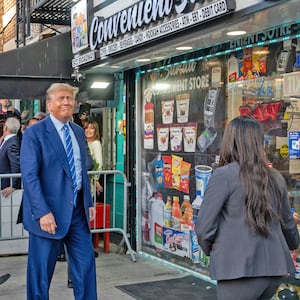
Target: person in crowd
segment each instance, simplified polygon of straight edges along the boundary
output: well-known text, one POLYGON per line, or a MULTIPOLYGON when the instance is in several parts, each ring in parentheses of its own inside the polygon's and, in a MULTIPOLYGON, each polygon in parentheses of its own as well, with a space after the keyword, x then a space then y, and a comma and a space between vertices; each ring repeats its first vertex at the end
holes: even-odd
MULTIPOLYGON (((10 99, 0 99, 0 138, 3 134, 3 126, 7 118, 12 117, 17 117, 21 124, 21 113, 15 108, 11 105, 11 103, 10 99)), ((21 139, 20 131, 18 134, 21 139)))
MULTIPOLYGON (((97 122, 92 120, 88 120, 84 128, 85 132, 85 136, 88 143, 89 151, 94 161, 94 166, 93 170, 97 171, 101 171, 102 170, 103 162, 102 147, 100 139, 100 135, 99 126, 97 122)), ((99 175, 96 181, 96 191, 98 197, 103 191, 103 188, 99 181, 99 175)))
POLYGON ((34 116, 34 118, 39 119, 37 120, 41 120, 45 118, 46 118, 47 114, 43 112, 39 111, 41 112, 37 112, 34 116))
POLYGON ((39 120, 39 119, 34 117, 30 119, 29 119, 27 123, 27 127, 26 125, 27 128, 34 124, 35 124, 40 121, 39 120))
MULTIPOLYGON (((21 142, 17 134, 20 128, 20 123, 18 119, 14 117, 9 117, 5 122, 3 128, 3 137, 1 141, 0 148, 0 174, 5 174, 20 173, 20 146, 21 142)), ((11 179, 9 178, 1 178, 1 192, 4 197, 8 197, 15 189, 20 188, 20 178, 15 177, 11 179)))
POLYGON ((46 106, 51 115, 25 130, 21 150, 21 167, 24 191, 22 201, 23 205, 22 214, 22 220, 24 227, 29 233, 29 245, 27 269, 27 299, 49 299, 49 289, 59 252, 63 243, 66 245, 73 282, 73 291, 75 299, 82 299, 97 300, 95 260, 89 224, 95 217, 95 211, 91 195, 86 163, 87 147, 83 129, 70 120, 74 112, 76 88, 64 83, 54 83, 48 89, 46 95, 46 106))
POLYGON ((84 128, 86 124, 90 117, 90 113, 91 105, 92 104, 86 103, 80 105, 78 114, 76 116, 75 114, 74 122, 78 124, 79 125, 84 128))
POLYGON ((260 123, 252 117, 241 116, 232 120, 225 129, 220 151, 219 167, 215 169, 209 181, 204 195, 204 199, 199 212, 195 228, 200 246, 206 255, 210 255, 210 278, 217 280, 217 296, 219 300, 237 300, 271 299, 278 287, 283 276, 295 273, 295 268, 292 260, 290 251, 299 248, 299 234, 291 210, 285 180, 277 170, 269 167, 264 150, 264 134, 260 123))
POLYGON ((13 116, 21 116, 21 113, 15 108, 11 105, 11 103, 10 99, 0 99, 0 114, 4 114, 8 116, 8 117, 13 116))

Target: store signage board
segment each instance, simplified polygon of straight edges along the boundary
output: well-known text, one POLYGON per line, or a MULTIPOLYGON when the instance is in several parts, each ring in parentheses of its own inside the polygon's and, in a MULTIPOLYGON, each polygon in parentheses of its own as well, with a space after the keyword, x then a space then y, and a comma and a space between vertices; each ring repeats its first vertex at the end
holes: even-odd
POLYGON ((300 84, 299 86, 300 78, 300 72, 293 72, 291 73, 283 74, 283 94, 285 97, 289 97, 293 96, 300 97, 300 84))
POLYGON ((73 59, 72 60, 72 68, 75 68, 79 66, 95 60, 96 57, 95 52, 96 51, 90 51, 90 52, 80 56, 78 56, 73 59))
POLYGON ((87 3, 85 0, 81 0, 81 1, 77 3, 72 7, 71 12, 71 30, 72 52, 76 53, 84 49, 88 48, 88 40, 87 19, 87 3))
POLYGON ((132 6, 117 13, 104 20, 96 16, 93 19, 89 31, 89 44, 91 51, 100 47, 100 58, 102 58, 143 44, 192 27, 220 17, 236 9, 236 0, 199 1, 195 0, 184 0, 179 3, 171 0, 146 0, 138 2, 132 6), (186 12, 190 4, 195 7, 192 11, 186 12))

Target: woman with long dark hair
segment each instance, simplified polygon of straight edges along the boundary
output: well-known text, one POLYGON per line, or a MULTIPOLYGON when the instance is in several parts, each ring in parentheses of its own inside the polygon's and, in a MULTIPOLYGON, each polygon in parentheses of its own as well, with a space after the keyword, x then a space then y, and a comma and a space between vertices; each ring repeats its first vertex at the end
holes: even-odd
POLYGON ((298 248, 299 242, 299 234, 291 210, 285 180, 277 170, 270 168, 264 150, 264 134, 260 123, 252 117, 237 117, 231 121, 225 130, 221 146, 219 167, 213 173, 209 181, 199 213, 196 225, 196 230, 199 243, 206 255, 210 255, 210 278, 217 280, 217 291, 219 300, 238 300, 271 299, 280 283, 282 276, 295 273, 295 268, 289 252, 298 248))

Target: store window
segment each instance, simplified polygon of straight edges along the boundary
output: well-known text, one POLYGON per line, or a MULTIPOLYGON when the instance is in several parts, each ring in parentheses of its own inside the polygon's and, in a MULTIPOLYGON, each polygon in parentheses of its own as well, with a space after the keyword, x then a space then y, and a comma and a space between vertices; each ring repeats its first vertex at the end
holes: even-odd
POLYGON ((229 51, 223 51, 224 55, 208 53, 204 56, 188 57, 180 62, 147 69, 139 74, 140 88, 141 133, 139 139, 141 167, 140 234, 141 250, 208 275, 209 258, 205 256, 198 244, 193 228, 208 180, 213 170, 218 164, 218 155, 224 129, 227 123, 233 118, 240 115, 251 115, 261 123, 265 132, 265 148, 270 167, 278 169, 287 181, 292 206, 295 210, 296 220, 300 209, 300 158, 299 151, 300 123, 300 93, 297 82, 300 78, 297 71, 297 64, 296 39, 282 42, 274 42, 260 46, 250 46, 229 51))

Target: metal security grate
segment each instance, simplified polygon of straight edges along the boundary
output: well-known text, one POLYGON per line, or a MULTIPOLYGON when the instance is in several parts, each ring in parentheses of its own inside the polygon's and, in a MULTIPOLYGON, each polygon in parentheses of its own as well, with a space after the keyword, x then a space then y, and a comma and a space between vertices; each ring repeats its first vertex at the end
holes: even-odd
POLYGON ((71 8, 74 3, 72 0, 35 0, 30 2, 30 19, 31 23, 47 24, 58 25, 66 25, 70 26, 71 22, 71 8))

